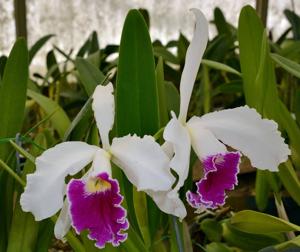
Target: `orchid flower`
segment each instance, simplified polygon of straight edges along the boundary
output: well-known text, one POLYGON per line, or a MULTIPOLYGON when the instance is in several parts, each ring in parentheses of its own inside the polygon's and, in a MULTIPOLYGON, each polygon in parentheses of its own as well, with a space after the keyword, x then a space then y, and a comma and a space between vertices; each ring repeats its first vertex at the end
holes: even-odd
POLYGON ((192 10, 196 17, 196 25, 193 38, 187 50, 185 64, 181 78, 180 87, 180 110, 178 120, 172 111, 172 118, 165 128, 163 136, 165 140, 163 147, 171 158, 170 167, 177 173, 179 178, 174 189, 160 197, 164 197, 164 211, 184 219, 186 212, 185 208, 178 196, 178 191, 183 185, 188 175, 191 145, 204 167, 204 175, 202 179, 196 183, 197 189, 196 193, 188 191, 186 195, 188 203, 193 207, 198 209, 203 208, 209 208, 213 209, 224 204, 226 196, 225 190, 232 190, 237 183, 237 174, 239 170, 240 159, 242 154, 248 157, 254 167, 271 171, 277 171, 279 164, 287 160, 290 151, 277 129, 277 125, 273 120, 262 119, 255 109, 252 109, 246 106, 209 113, 201 117, 194 116, 187 122, 187 114, 189 102, 194 84, 200 64, 203 55, 208 41, 208 23, 201 11, 194 9, 192 10), (236 150, 232 152, 227 150, 225 144, 236 150))
POLYGON ((141 138, 135 135, 129 135, 113 139, 110 146, 109 132, 112 128, 114 119, 114 104, 113 87, 111 83, 105 86, 97 86, 94 93, 92 106, 102 142, 102 148, 77 141, 63 142, 47 150, 40 156, 36 158, 36 172, 27 176, 27 184, 21 198, 22 209, 27 212, 32 212, 37 221, 50 217, 62 209, 55 226, 55 235, 58 239, 62 239, 72 225, 78 234, 83 230, 88 229, 90 239, 96 240, 96 247, 103 248, 107 242, 115 246, 126 240, 127 234, 123 232, 129 227, 126 215, 126 211, 121 205, 123 197, 120 193, 119 182, 112 177, 111 161, 121 168, 131 183, 136 186, 138 190, 142 190, 154 195, 161 191, 170 190, 175 179, 170 172, 169 165, 169 158, 151 136, 145 136, 141 138), (71 179, 66 186, 65 179, 68 175, 74 176, 91 162, 91 167, 81 179, 71 179), (67 195, 64 203, 64 194, 67 195))

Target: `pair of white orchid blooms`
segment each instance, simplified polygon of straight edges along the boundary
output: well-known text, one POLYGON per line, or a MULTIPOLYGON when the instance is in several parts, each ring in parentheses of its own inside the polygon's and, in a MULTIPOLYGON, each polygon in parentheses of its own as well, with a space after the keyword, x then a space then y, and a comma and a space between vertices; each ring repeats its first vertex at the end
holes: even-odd
POLYGON ((200 117, 195 116, 187 121, 187 114, 190 97, 200 64, 208 39, 208 22, 200 10, 193 9, 196 19, 195 33, 186 53, 186 59, 180 83, 180 111, 178 119, 172 112, 172 118, 165 128, 163 135, 165 142, 161 147, 151 135, 142 137, 129 135, 113 139, 111 145, 109 139, 109 133, 113 126, 114 118, 114 104, 113 87, 111 83, 106 86, 98 85, 94 92, 92 105, 102 144, 102 148, 77 141, 64 142, 49 149, 36 159, 36 172, 27 176, 27 184, 24 192, 21 197, 21 206, 24 211, 32 213, 37 221, 50 217, 62 209, 55 226, 55 236, 61 240, 72 225, 78 233, 87 228, 90 232, 89 238, 97 240, 96 246, 103 247, 107 241, 116 246, 127 238, 126 234, 122 233, 128 226, 126 211, 119 205, 122 201, 117 181, 112 178, 111 161, 121 168, 131 183, 140 191, 146 192, 156 203, 159 208, 166 213, 174 215, 182 219, 186 216, 186 209, 178 194, 178 190, 183 186, 188 175, 191 145, 204 165, 204 178, 197 183, 197 193, 187 192, 187 201, 196 208, 206 207, 211 209, 224 204, 225 197, 225 190, 231 190, 237 183, 238 166, 240 162, 241 153, 249 158, 253 167, 273 171, 277 171, 279 164, 287 160, 290 151, 277 129, 277 124, 273 121, 264 119, 254 110, 247 106, 210 113, 200 117), (91 163, 91 167, 82 179, 73 179, 66 185, 65 180, 66 176, 76 174, 91 163), (175 179, 171 173, 170 167, 178 174, 178 181, 174 187, 175 179), (228 152, 225 144, 231 147, 241 152, 228 152))

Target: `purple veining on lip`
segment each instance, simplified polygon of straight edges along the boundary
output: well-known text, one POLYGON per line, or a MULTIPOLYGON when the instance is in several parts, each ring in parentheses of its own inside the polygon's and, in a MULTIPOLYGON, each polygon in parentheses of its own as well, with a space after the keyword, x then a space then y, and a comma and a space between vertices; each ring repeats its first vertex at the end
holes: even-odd
POLYGON ((109 242, 114 246, 118 246, 119 244, 127 239, 127 233, 123 233, 122 231, 127 230, 129 226, 126 216, 127 214, 126 210, 120 205, 123 200, 123 196, 120 193, 118 181, 114 179, 109 178, 109 175, 105 171, 96 176, 92 182, 97 182, 102 183, 98 189, 94 191, 89 190, 89 185, 94 186, 95 189, 96 184, 88 184, 89 182, 82 179, 72 179, 68 185, 67 194, 70 204, 70 212, 72 221, 72 225, 78 233, 86 229, 90 232, 88 236, 91 240, 96 240, 96 246, 100 248, 105 247, 105 244, 109 242))
POLYGON ((195 208, 200 208, 202 207, 214 209, 225 204, 226 195, 225 190, 233 190, 235 185, 238 183, 237 176, 239 169, 240 158, 241 156, 239 152, 228 152, 224 154, 220 154, 209 156, 203 161, 204 173, 203 178, 196 183, 197 187, 196 193, 188 191, 186 195, 187 200, 190 205, 195 208))

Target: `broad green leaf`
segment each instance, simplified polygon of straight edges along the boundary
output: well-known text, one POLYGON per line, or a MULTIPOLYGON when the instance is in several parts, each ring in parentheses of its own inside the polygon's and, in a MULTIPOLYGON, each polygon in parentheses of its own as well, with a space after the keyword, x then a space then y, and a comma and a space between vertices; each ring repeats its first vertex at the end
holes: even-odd
MULTIPOLYGON (((0 138, 15 137, 16 133, 20 132, 22 125, 24 114, 26 97, 26 93, 28 76, 28 53, 25 40, 23 39, 18 39, 15 43, 9 56, 6 63, 3 76, 0 87, 0 138)), ((0 158, 5 161, 9 152, 11 149, 8 144, 0 144, 0 158)))
POLYGON ((238 32, 238 37, 240 53, 240 61, 243 78, 244 87, 244 91, 246 99, 248 105, 257 109, 262 107, 261 106, 262 101, 257 98, 262 96, 262 87, 255 86, 260 84, 256 82, 256 78, 260 65, 260 59, 262 40, 263 26, 254 9, 250 6, 247 6, 242 9, 239 19, 238 32))
POLYGON ((225 243, 243 250, 241 251, 253 252, 271 245, 274 245, 285 240, 284 235, 280 233, 274 234, 257 234, 245 232, 242 230, 238 229, 233 225, 230 224, 230 221, 226 221, 222 224, 223 228, 223 239, 227 242, 225 243))
POLYGON ((300 231, 300 227, 294 224, 279 218, 266 214, 249 210, 245 210, 237 213, 232 217, 230 223, 236 228, 245 232, 257 234, 264 234, 284 232, 293 231, 300 231))
POLYGON ((48 34, 50 35, 47 35, 41 38, 37 41, 35 43, 29 50, 29 62, 30 64, 36 54, 50 38, 54 36, 53 34, 48 34))
MULTIPOLYGON (((17 133, 21 131, 25 111, 26 93, 28 77, 28 52, 25 40, 23 39, 18 39, 15 43, 6 62, 2 78, 0 84, 0 138, 6 138, 15 137, 17 133)), ((1 168, 0 173, 0 231, 0 251, 6 251, 7 242, 13 210, 14 202, 14 192, 15 180, 6 173, 3 173, 1 168)), ((12 148, 8 143, 0 143, 0 159, 7 161, 11 167, 15 167, 15 162, 10 162, 11 157, 13 157, 12 148)))
POLYGON ((91 96, 93 93, 95 88, 98 84, 102 83, 105 78, 105 77, 101 71, 95 66, 86 60, 82 58, 77 58, 75 62, 76 67, 79 73, 79 78, 81 81, 88 96, 91 96))
POLYGON ((240 75, 242 74, 233 68, 225 64, 221 63, 211 60, 206 59, 202 59, 201 63, 204 65, 208 66, 210 68, 222 71, 228 72, 234 74, 238 76, 242 76, 240 75))
MULTIPOLYGON (((116 91, 116 130, 117 136, 122 136, 135 133, 140 136, 147 134, 154 134, 159 128, 158 98, 155 74, 155 69, 153 51, 148 29, 142 16, 137 10, 130 10, 126 18, 122 33, 120 46, 118 68, 116 91)), ((136 216, 135 211, 140 214, 140 210, 136 211, 139 206, 135 204, 133 200, 137 195, 133 196, 136 192, 132 191, 132 186, 124 176, 123 183, 123 187, 125 192, 128 209, 128 213, 133 227, 140 230, 145 241, 147 241, 147 234, 144 230, 144 222, 142 218, 147 218, 147 209, 144 209, 144 216, 136 216)), ((144 193, 142 197, 146 197, 144 193)))
POLYGON ((27 95, 40 105, 41 107, 46 113, 48 115, 56 111, 54 115, 50 118, 50 120, 53 126, 57 131, 60 137, 63 138, 66 131, 69 127, 70 125, 70 121, 67 115, 63 109, 57 103, 45 96, 35 92, 31 90, 27 90, 27 95))
POLYGON ((154 58, 151 43, 147 27, 140 13, 136 10, 131 10, 127 15, 123 29, 120 47, 117 81, 116 103, 117 103, 116 115, 117 119, 117 130, 119 137, 131 133, 136 133, 137 135, 154 134, 157 130, 159 125, 158 120, 158 100, 156 86, 154 58))
MULTIPOLYGON (((254 107, 259 113, 265 117, 279 120, 277 114, 277 106, 279 101, 275 77, 274 66, 270 56, 270 51, 267 36, 260 19, 253 8, 249 6, 247 6, 242 9, 239 20, 238 35, 240 51, 240 60, 242 72, 244 92, 247 104, 251 107, 254 107)), ((267 205, 267 196, 270 189, 268 182, 268 178, 264 172, 258 171, 256 178, 256 202, 259 209, 263 210, 267 205)))
POLYGON ((300 64, 297 63, 293 61, 281 56, 277 54, 271 54, 272 59, 280 66, 286 70, 286 71, 295 76, 298 78, 300 78, 300 64))

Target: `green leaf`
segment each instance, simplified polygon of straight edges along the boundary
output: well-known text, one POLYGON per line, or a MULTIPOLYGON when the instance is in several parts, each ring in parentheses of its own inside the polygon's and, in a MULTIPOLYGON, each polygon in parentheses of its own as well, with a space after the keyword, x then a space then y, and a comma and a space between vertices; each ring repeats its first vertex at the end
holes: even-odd
POLYGON ((89 98, 81 109, 71 123, 69 127, 66 131, 64 135, 63 140, 66 141, 68 140, 72 132, 82 119, 87 115, 92 112, 91 110, 92 96, 89 97, 89 98))
POLYGON ((224 34, 231 35, 230 27, 225 18, 223 13, 220 8, 216 7, 214 10, 214 23, 216 26, 217 30, 219 34, 224 34))
POLYGON ((271 245, 274 245, 285 240, 285 239, 284 235, 280 233, 272 234, 256 234, 245 232, 242 230, 238 229, 233 225, 231 225, 229 220, 227 220, 222 224, 223 228, 223 239, 227 242, 225 243, 243 250, 241 251, 249 251, 253 252, 271 245))
POLYGON ((232 217, 230 223, 236 228, 245 232, 257 234, 264 234, 284 232, 293 231, 300 231, 300 227, 294 224, 279 218, 266 214, 249 210, 245 210, 237 213, 232 217))
POLYGON ((154 47, 154 55, 157 57, 162 57, 164 60, 174 64, 178 64, 180 63, 177 57, 175 56, 169 51, 164 47, 162 46, 158 46, 154 47))
POLYGON ((131 10, 128 14, 126 18, 122 33, 120 48, 117 81, 117 88, 116 97, 117 107, 116 111, 117 123, 117 131, 119 136, 123 136, 129 133, 136 133, 137 135, 154 134, 157 130, 159 126, 158 109, 158 99, 156 85, 154 60, 151 42, 147 27, 141 14, 136 10, 131 10))
MULTIPOLYGON (((29 252, 33 251, 36 245, 38 234, 39 227, 39 223, 35 221, 31 213, 26 213, 22 211, 19 201, 19 195, 18 197, 14 211, 11 228, 10 232, 9 237, 7 252, 11 252, 20 251, 29 252)), ((35 168, 35 164, 30 161, 32 160, 27 160, 25 164, 22 178, 25 179, 26 175, 33 172, 35 168)), ((47 148, 47 142, 45 137, 43 133, 39 133, 34 140, 36 143, 46 148, 47 148)), ((41 150, 33 146, 31 151, 31 155, 36 156, 41 154, 41 150)))
POLYGON ((230 249, 224 244, 218 242, 214 242, 209 244, 206 246, 206 252, 232 252, 232 250, 230 249))
POLYGON ((294 12, 290 10, 286 9, 285 11, 284 9, 284 13, 291 24, 294 37, 295 40, 299 40, 300 38, 300 17, 294 12))
POLYGON ((300 64, 297 63, 293 61, 281 56, 277 54, 271 54, 271 58, 280 66, 286 70, 286 71, 295 76, 298 78, 300 78, 300 64))
POLYGON ((47 35, 41 38, 37 41, 35 43, 30 49, 29 52, 29 62, 30 64, 36 54, 50 38, 54 36, 53 34, 48 34, 50 35, 47 35))
POLYGON ((3 76, 5 67, 7 61, 7 57, 5 56, 1 56, 0 59, 0 86, 1 84, 1 80, 3 76))
POLYGON ((269 194, 270 190, 270 186, 268 182, 268 171, 262 170, 258 170, 256 171, 255 192, 255 198, 257 207, 260 211, 264 211, 266 208, 268 204, 269 194))
POLYGON ((222 227, 220 223, 213 219, 205 219, 201 222, 200 227, 201 229, 205 234, 210 241, 214 241, 217 242, 221 241, 222 235, 222 227))
POLYGON ((105 77, 101 71, 95 66, 86 60, 82 58, 77 58, 75 62, 75 65, 79 73, 79 78, 82 83, 87 94, 90 96, 93 94, 95 88, 98 84, 102 83, 105 78, 105 77))
POLYGON ((292 164, 289 160, 285 163, 280 165, 279 168, 279 176, 284 186, 291 196, 297 203, 299 206, 300 204, 300 193, 299 195, 300 189, 300 183, 297 174, 293 168, 292 164))
POLYGON ((167 110, 169 114, 170 111, 174 111, 177 116, 179 115, 180 100, 180 96, 178 91, 174 84, 172 82, 166 81, 165 82, 165 95, 167 110))
POLYGON ((238 35, 240 54, 240 61, 243 78, 244 87, 244 91, 247 103, 251 107, 258 109, 260 108, 262 101, 257 98, 262 96, 262 87, 257 87, 256 77, 260 66, 260 59, 262 40, 263 26, 254 9, 250 6, 247 6, 242 9, 239 19, 238 31, 238 35))
POLYGON ((214 89, 212 92, 212 96, 215 96, 220 94, 235 93, 242 93, 243 91, 242 81, 240 80, 236 80, 226 83, 220 85, 215 88, 214 89))
MULTIPOLYGON (((155 67, 152 46, 147 26, 139 11, 135 10, 130 10, 126 18, 122 33, 120 46, 118 68, 116 94, 116 132, 117 136, 122 136, 135 133, 140 136, 147 134, 154 134, 159 128, 158 98, 155 74, 155 67)), ((132 186, 124 176, 123 182, 123 186, 125 193, 129 216, 132 225, 136 230, 140 229, 145 242, 148 235, 144 230, 144 222, 142 218, 147 218, 147 209, 143 209, 145 215, 136 217, 135 212, 139 213, 142 212, 136 209, 140 206, 132 200, 137 197, 136 192, 132 191, 132 186)))
MULTIPOLYGON (((59 78, 60 74, 60 72, 57 60, 53 50, 52 50, 47 53, 46 62, 48 71, 47 76, 53 76, 51 77, 55 80, 59 78)), ((47 77, 46 79, 48 79, 47 77)))
POLYGON ((157 86, 159 101, 159 106, 160 124, 160 128, 165 126, 168 122, 169 119, 168 114, 167 106, 166 101, 166 94, 165 87, 164 74, 163 61, 161 57, 160 57, 157 64, 156 71, 156 76, 157 86))
POLYGON ((46 112, 47 115, 51 114, 55 111, 56 111, 50 119, 51 122, 53 126, 57 131, 60 137, 63 138, 66 131, 69 127, 70 125, 70 121, 67 115, 63 109, 57 103, 45 96, 35 92, 31 90, 27 90, 27 95, 40 105, 42 109, 46 112))
POLYGON ((240 75, 242 74, 233 68, 225 64, 221 63, 211 60, 206 59, 202 59, 201 63, 204 65, 208 66, 210 68, 222 71, 228 72, 234 74, 238 76, 242 76, 240 75))
MULTIPOLYGON (((6 63, 2 81, 1 80, 0 91, 0 138, 15 137, 16 133, 20 132, 22 126, 25 108, 26 94, 28 75, 28 53, 25 40, 23 39, 18 39, 15 43, 9 56, 6 63)), ((5 161, 11 149, 8 144, 0 144, 0 158, 5 161)))

